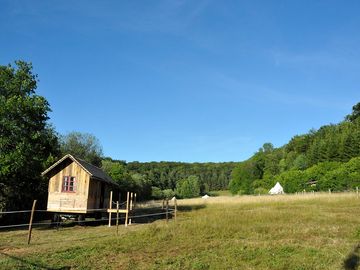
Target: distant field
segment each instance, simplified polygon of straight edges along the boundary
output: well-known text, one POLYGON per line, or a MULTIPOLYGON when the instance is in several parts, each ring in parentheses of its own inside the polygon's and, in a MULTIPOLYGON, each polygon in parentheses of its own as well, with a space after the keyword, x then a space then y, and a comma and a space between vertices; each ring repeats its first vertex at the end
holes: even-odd
POLYGON ((178 219, 176 223, 172 220, 167 224, 162 220, 143 225, 132 225, 126 228, 122 225, 117 238, 115 227, 109 228, 105 226, 63 228, 58 231, 54 229, 34 229, 31 246, 26 245, 27 230, 0 233, 0 269, 344 269, 344 262, 348 264, 348 269, 354 269, 359 260, 358 253, 351 253, 360 242, 360 199, 354 194, 309 194, 307 195, 253 196, 232 197, 228 196, 213 197, 205 201, 201 199, 180 200, 178 219))

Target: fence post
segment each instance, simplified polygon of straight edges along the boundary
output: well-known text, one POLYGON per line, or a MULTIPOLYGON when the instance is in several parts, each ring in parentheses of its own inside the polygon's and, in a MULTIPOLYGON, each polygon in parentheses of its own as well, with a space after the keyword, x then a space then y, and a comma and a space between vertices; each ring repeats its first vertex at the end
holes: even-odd
POLYGON ((174 216, 175 222, 177 219, 177 200, 178 199, 174 198, 174 216))
POLYGON ((165 199, 163 199, 162 202, 162 209, 164 209, 165 199))
POLYGON ((131 192, 130 195, 130 212, 133 208, 133 192, 131 192))
POLYGON ((113 193, 114 192, 110 191, 109 207, 109 222, 108 226, 111 227, 111 221, 112 215, 111 211, 112 207, 112 197, 113 193))
POLYGON ((134 197, 134 203, 133 207, 135 210, 136 205, 136 201, 137 195, 135 192, 134 197))
POLYGON ((329 194, 331 194, 331 189, 327 190, 329 191, 329 194))
POLYGON ((30 220, 29 224, 28 237, 28 245, 29 245, 31 240, 32 226, 33 218, 36 204, 37 200, 35 200, 34 199, 33 204, 31 212, 30 220))
POLYGON ((168 199, 166 199, 166 222, 168 222, 168 212, 169 206, 168 199))
POLYGON ((357 198, 359 198, 359 190, 357 185, 356 190, 357 198))
POLYGON ((118 230, 119 224, 118 220, 119 222, 119 201, 117 201, 116 204, 117 213, 116 216, 116 227, 117 229, 116 230, 118 236, 118 230))
MULTIPOLYGON (((133 209, 133 192, 131 192, 130 195, 130 206, 129 211, 132 211, 133 209)), ((131 225, 132 221, 131 217, 129 220, 129 225, 131 225)))
POLYGON ((126 209, 125 225, 127 228, 128 222, 129 208, 129 192, 127 192, 127 196, 126 209))

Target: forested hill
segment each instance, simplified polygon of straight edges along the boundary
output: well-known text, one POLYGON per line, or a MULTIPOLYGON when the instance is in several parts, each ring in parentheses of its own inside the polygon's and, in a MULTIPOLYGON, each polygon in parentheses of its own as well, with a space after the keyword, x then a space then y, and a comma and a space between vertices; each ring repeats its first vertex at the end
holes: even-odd
POLYGON ((330 190, 339 191, 353 189, 360 185, 360 102, 353 107, 353 113, 348 115, 342 123, 323 126, 317 130, 310 130, 308 134, 294 136, 287 144, 279 148, 274 148, 271 143, 267 143, 249 159, 241 163, 233 170, 232 177, 229 187, 232 193, 242 193, 246 194, 259 193, 265 193, 278 181, 282 184, 286 192, 296 192, 306 190, 330 190))
POLYGON ((215 190, 227 189, 228 187, 232 171, 238 163, 233 162, 215 163, 194 163, 172 162, 127 162, 107 158, 102 161, 102 168, 116 181, 121 185, 123 190, 129 190, 138 192, 142 198, 156 197, 156 192, 166 190, 170 193, 176 189, 179 182, 190 177, 196 177, 199 184, 200 192, 203 194, 210 191, 215 190))
POLYGON ((151 162, 147 163, 133 162, 126 164, 129 172, 139 173, 146 176, 152 184, 163 189, 172 188, 170 189, 175 189, 177 182, 192 175, 198 176, 200 183, 205 185, 207 190, 214 190, 227 189, 232 171, 237 164, 232 162, 220 163, 193 163, 171 162, 151 162))

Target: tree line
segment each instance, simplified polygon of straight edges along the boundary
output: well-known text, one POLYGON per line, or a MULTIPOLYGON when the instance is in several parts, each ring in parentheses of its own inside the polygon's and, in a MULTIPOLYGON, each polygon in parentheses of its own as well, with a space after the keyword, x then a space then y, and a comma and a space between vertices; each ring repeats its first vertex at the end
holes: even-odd
POLYGON ((193 197, 188 194, 195 196, 207 193, 211 191, 218 190, 227 189, 230 181, 231 173, 237 163, 233 162, 215 163, 194 163, 172 162, 127 162, 119 160, 114 160, 110 158, 105 158, 102 162, 102 169, 106 172, 120 185, 122 190, 128 190, 136 192, 144 199, 154 198, 169 197, 176 195, 179 197, 193 197), (191 185, 193 191, 187 191, 191 185))
POLYGON ((360 177, 360 167, 359 163, 360 151, 360 102, 354 106, 351 114, 346 116, 343 122, 323 126, 317 130, 312 129, 306 134, 294 136, 286 145, 275 149, 271 143, 266 143, 249 159, 241 163, 233 170, 229 188, 233 194, 242 194, 265 193, 278 181, 284 186, 285 192, 297 192, 305 190, 326 191, 329 189, 339 191, 353 189, 359 185, 360 177))

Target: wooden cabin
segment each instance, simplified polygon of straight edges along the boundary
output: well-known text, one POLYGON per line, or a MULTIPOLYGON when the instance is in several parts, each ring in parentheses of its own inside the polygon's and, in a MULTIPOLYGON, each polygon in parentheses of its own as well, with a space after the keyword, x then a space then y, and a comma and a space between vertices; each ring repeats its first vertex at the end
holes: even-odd
POLYGON ((309 179, 307 183, 308 186, 312 187, 316 187, 317 183, 317 180, 311 179, 309 179))
POLYGON ((49 180, 47 210, 51 212, 64 213, 85 214, 97 212, 102 212, 98 209, 104 209, 109 207, 109 197, 110 191, 118 190, 118 185, 103 171, 99 168, 83 160, 67 154, 41 174, 50 178, 49 180))

